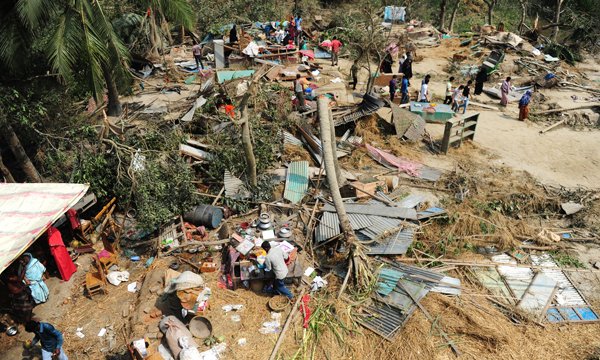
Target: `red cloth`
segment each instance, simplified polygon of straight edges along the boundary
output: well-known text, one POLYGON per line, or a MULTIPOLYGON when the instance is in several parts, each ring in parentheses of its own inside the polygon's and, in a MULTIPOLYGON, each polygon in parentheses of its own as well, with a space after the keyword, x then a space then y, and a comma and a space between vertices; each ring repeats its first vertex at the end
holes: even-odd
POLYGON ((73 209, 69 209, 67 212, 67 215, 69 219, 71 225, 71 229, 76 229, 80 226, 80 222, 77 213, 77 211, 73 209))
POLYGON ((77 270, 76 266, 71 259, 67 251, 62 238, 60 231, 54 227, 50 227, 48 230, 48 241, 50 248, 51 253, 54 258, 61 276, 64 281, 68 281, 71 277, 77 270))
POLYGON ((311 314, 311 310, 308 306, 309 303, 311 298, 309 294, 305 294, 302 298, 300 303, 299 305, 299 309, 303 315, 303 326, 304 328, 308 328, 311 314))
POLYGON ((332 40, 331 44, 332 50, 334 53, 338 53, 340 48, 342 47, 342 44, 339 40, 335 39, 336 40, 332 40))

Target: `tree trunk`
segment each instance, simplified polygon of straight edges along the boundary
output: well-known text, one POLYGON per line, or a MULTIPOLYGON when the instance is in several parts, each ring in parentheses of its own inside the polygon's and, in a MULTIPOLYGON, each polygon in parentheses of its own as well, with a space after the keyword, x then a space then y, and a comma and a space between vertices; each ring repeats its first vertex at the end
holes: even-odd
POLYGON ((338 180, 338 185, 343 186, 346 181, 345 177, 342 175, 337 155, 337 147, 335 133, 335 129, 332 112, 330 108, 328 110, 328 117, 330 125, 331 144, 334 155, 333 160, 336 176, 337 182, 338 180))
POLYGON ((489 5, 488 3, 488 24, 491 25, 492 25, 493 11, 495 5, 492 1, 489 5))
POLYGON ((333 147, 331 143, 331 135, 328 102, 327 98, 323 97, 319 97, 317 102, 320 126, 320 130, 323 153, 323 164, 326 172, 326 176, 333 201, 345 239, 349 243, 356 241, 356 237, 349 221, 339 189, 340 185, 337 180, 334 159, 333 147))
POLYGON ((518 27, 519 34, 522 35, 523 33, 524 23, 527 12, 527 0, 518 0, 520 1, 521 11, 520 21, 518 27))
POLYGON ((182 24, 181 26, 180 33, 180 44, 182 44, 183 46, 185 39, 185 28, 182 24))
POLYGON ((241 123, 242 131, 242 142, 246 159, 247 168, 248 174, 248 179, 251 186, 256 187, 257 185, 257 178, 256 161, 255 157, 253 153, 253 147, 250 134, 249 121, 247 113, 247 109, 244 109, 242 115, 241 123))
POLYGON ((21 167, 30 181, 35 183, 39 183, 43 182, 42 178, 37 170, 26 153, 19 139, 11 125, 7 124, 5 126, 5 137, 9 147, 13 153, 16 159, 18 166, 21 167))
POLYGON ((103 75, 105 79, 108 94, 107 113, 108 116, 120 116, 122 113, 122 107, 120 103, 118 91, 114 78, 110 69, 105 65, 102 66, 103 75))
POLYGON ((558 25, 560 20, 561 8, 563 1, 564 0, 555 0, 555 6, 554 23, 556 24, 553 30, 552 38, 555 43, 556 43, 559 30, 559 25, 558 25))
POLYGON ((447 0, 441 0, 440 5, 439 24, 439 30, 443 32, 445 27, 445 20, 447 4, 447 0))
POLYGON ((150 51, 150 55, 154 60, 158 60, 160 58, 160 54, 158 50, 160 41, 159 40, 158 27, 156 21, 155 15, 154 13, 149 16, 149 24, 150 34, 149 39, 151 47, 150 51))
POLYGON ((449 30, 452 34, 453 31, 453 28, 455 23, 456 15, 458 11, 461 0, 456 0, 456 2, 451 14, 450 22, 449 26, 449 30))
POLYGON ((0 151, 0 173, 3 177, 5 182, 12 183, 16 182, 15 181, 10 171, 5 165, 3 162, 2 158, 1 149, 0 151))

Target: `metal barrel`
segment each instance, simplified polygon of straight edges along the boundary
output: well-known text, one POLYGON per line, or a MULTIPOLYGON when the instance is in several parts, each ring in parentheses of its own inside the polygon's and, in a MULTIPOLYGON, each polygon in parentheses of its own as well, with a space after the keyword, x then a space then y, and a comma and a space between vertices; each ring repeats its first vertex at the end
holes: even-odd
POLYGON ((184 220, 198 226, 202 225, 213 229, 217 227, 221 222, 224 216, 223 211, 221 208, 215 206, 203 204, 200 204, 190 211, 185 213, 183 216, 184 220))

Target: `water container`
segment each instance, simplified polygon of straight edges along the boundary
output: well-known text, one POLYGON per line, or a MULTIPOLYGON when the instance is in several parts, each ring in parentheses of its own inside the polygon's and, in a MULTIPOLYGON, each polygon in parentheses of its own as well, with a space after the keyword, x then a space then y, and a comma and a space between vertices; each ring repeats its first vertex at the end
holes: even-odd
POLYGON ((184 214, 183 217, 184 220, 198 226, 202 225, 213 229, 217 227, 221 222, 223 218, 223 211, 221 208, 210 205, 200 204, 190 211, 184 214))

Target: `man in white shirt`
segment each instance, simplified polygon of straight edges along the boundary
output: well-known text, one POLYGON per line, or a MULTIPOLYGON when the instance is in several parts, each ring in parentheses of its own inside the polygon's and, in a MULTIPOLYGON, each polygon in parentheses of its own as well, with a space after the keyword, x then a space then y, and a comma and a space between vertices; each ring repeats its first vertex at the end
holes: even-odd
POLYGON ((419 98, 419 102, 429 102, 429 95, 428 86, 430 79, 430 75, 426 75, 423 81, 422 80, 421 90, 419 98))
POLYGON ((270 243, 268 241, 264 241, 261 246, 267 253, 265 264, 266 270, 273 271, 275 278, 273 285, 273 290, 278 293, 292 299, 293 295, 285 285, 283 280, 284 280, 288 273, 288 268, 285 262, 288 258, 288 254, 286 254, 280 246, 272 248, 270 243))

